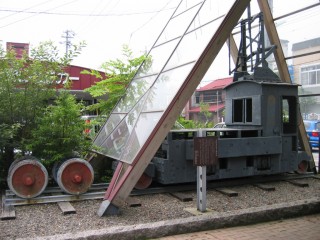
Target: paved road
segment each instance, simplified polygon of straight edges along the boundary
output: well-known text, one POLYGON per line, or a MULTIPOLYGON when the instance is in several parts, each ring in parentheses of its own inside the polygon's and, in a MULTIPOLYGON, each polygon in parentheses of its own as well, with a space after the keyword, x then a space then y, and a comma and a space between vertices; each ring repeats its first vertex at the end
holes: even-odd
POLYGON ((212 239, 217 240, 302 240, 320 240, 320 214, 315 214, 317 215, 312 215, 291 219, 262 223, 253 225, 243 226, 207 231, 171 236, 167 237, 159 238, 159 240, 208 240, 212 239))

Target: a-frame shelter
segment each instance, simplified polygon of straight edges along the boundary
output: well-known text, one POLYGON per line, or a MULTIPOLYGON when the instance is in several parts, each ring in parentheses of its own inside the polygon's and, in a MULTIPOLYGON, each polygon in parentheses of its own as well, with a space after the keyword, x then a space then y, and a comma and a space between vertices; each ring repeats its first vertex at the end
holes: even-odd
MULTIPOLYGON (((188 1, 182 0, 174 12, 148 54, 149 58, 142 65, 128 87, 125 94, 118 103, 97 136, 94 141, 95 148, 98 153, 120 160, 98 211, 98 216, 117 214, 120 207, 125 201, 152 159, 163 140, 172 127, 174 123, 218 54, 222 47, 230 36, 234 28, 250 3, 250 0, 231 0, 221 1, 215 0, 209 1, 196 0, 188 1)), ((278 66, 281 80, 290 83, 290 78, 285 60, 269 6, 267 0, 258 0, 259 6, 265 17, 265 23, 271 44, 278 46, 274 55, 278 66)), ((312 156, 303 124, 299 129, 303 148, 312 156)))

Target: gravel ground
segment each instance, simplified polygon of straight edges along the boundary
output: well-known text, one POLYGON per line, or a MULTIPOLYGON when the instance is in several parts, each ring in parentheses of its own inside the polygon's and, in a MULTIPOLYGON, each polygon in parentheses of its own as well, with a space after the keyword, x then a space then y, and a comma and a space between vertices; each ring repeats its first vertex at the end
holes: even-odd
MULTIPOLYGON (((187 192, 192 195, 193 201, 187 202, 183 202, 168 194, 157 194, 131 197, 141 202, 142 207, 137 207, 121 206, 121 215, 117 216, 98 217, 96 213, 102 200, 91 200, 76 202, 71 202, 77 212, 76 214, 63 215, 57 204, 43 204, 24 206, 16 206, 16 219, 0 221, 0 240, 30 237, 50 236, 57 234, 70 233, 107 228, 113 226, 133 225, 143 223, 157 222, 158 221, 189 217, 193 215, 185 210, 187 208, 196 208, 196 192, 187 192)), ((295 186, 287 182, 278 182, 270 184, 277 189, 274 191, 265 191, 250 185, 228 188, 239 193, 238 197, 229 197, 214 190, 207 190, 207 207, 215 212, 222 212, 233 211, 255 207, 275 204, 320 197, 320 179, 308 178, 299 181, 307 182, 309 186, 304 188, 295 186)))

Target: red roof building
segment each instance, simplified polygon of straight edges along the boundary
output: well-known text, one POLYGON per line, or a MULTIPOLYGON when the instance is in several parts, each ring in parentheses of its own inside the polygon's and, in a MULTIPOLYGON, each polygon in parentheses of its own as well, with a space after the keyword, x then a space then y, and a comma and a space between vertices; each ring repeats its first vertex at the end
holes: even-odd
MULTIPOLYGON (((65 68, 64 72, 61 72, 57 77, 57 87, 58 89, 62 88, 67 78, 71 81, 71 87, 70 92, 76 96, 77 100, 82 101, 86 105, 90 105, 96 102, 97 100, 92 98, 92 97, 89 93, 84 91, 84 89, 88 88, 93 85, 97 82, 101 80, 89 74, 83 74, 81 73, 84 69, 89 71, 91 69, 72 65, 70 65, 65 68)), ((16 57, 20 59, 24 53, 29 55, 29 43, 25 43, 7 42, 7 51, 11 50, 15 51, 16 57)), ((100 75, 105 78, 105 73, 100 71, 100 75)), ((106 96, 100 98, 105 99, 108 97, 106 96)))
POLYGON ((7 51, 9 51, 13 50, 15 52, 16 58, 21 59, 24 53, 25 54, 29 55, 29 44, 27 43, 18 43, 12 42, 8 42, 7 41, 6 46, 7 51))
MULTIPOLYGON (((77 100, 82 102, 87 106, 91 105, 97 102, 97 99, 93 98, 90 94, 90 93, 83 91, 87 88, 88 88, 101 80, 101 79, 89 74, 83 74, 82 71, 86 70, 91 71, 89 70, 91 69, 78 66, 70 65, 64 69, 66 71, 58 75, 58 83, 57 88, 63 88, 63 86, 67 78, 68 78, 71 83, 70 89, 69 92, 74 95, 75 95, 77 100)), ((87 112, 83 114, 90 115, 98 115, 98 113, 94 112, 87 112)), ((100 71, 100 75, 105 79, 105 73, 100 71)), ((99 97, 99 99, 107 99, 107 95, 99 97)))
POLYGON ((224 121, 223 115, 223 111, 225 107, 225 93, 223 89, 233 81, 233 77, 229 77, 215 80, 208 84, 196 90, 192 97, 187 104, 184 112, 186 119, 203 122, 208 121, 205 118, 204 114, 201 113, 200 103, 209 103, 209 110, 212 114, 210 121, 216 123, 224 121))

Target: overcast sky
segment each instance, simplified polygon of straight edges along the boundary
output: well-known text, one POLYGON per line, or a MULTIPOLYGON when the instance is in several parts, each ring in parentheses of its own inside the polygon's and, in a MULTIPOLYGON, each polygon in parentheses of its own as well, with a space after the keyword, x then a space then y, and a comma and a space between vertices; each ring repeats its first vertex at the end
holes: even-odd
MULTIPOLYGON (((98 69, 103 62, 120 56, 123 43, 126 44, 138 54, 149 49, 154 42, 180 0, 65 0, 0 0, 0 39, 4 45, 7 42, 17 42, 30 43, 31 47, 37 45, 42 41, 51 40, 61 47, 61 52, 65 49, 62 36, 66 30, 71 30, 76 34, 71 42, 76 43, 83 40, 87 41, 87 46, 83 51, 80 57, 73 62, 74 65, 98 69)), ((316 7, 300 17, 279 21, 279 34, 281 38, 287 38, 291 43, 311 38, 320 37, 319 25, 320 21, 320 8, 316 7)), ((275 17, 319 2, 318 0, 273 0, 275 17)), ((223 77, 227 73, 215 74, 216 77, 223 77)))

